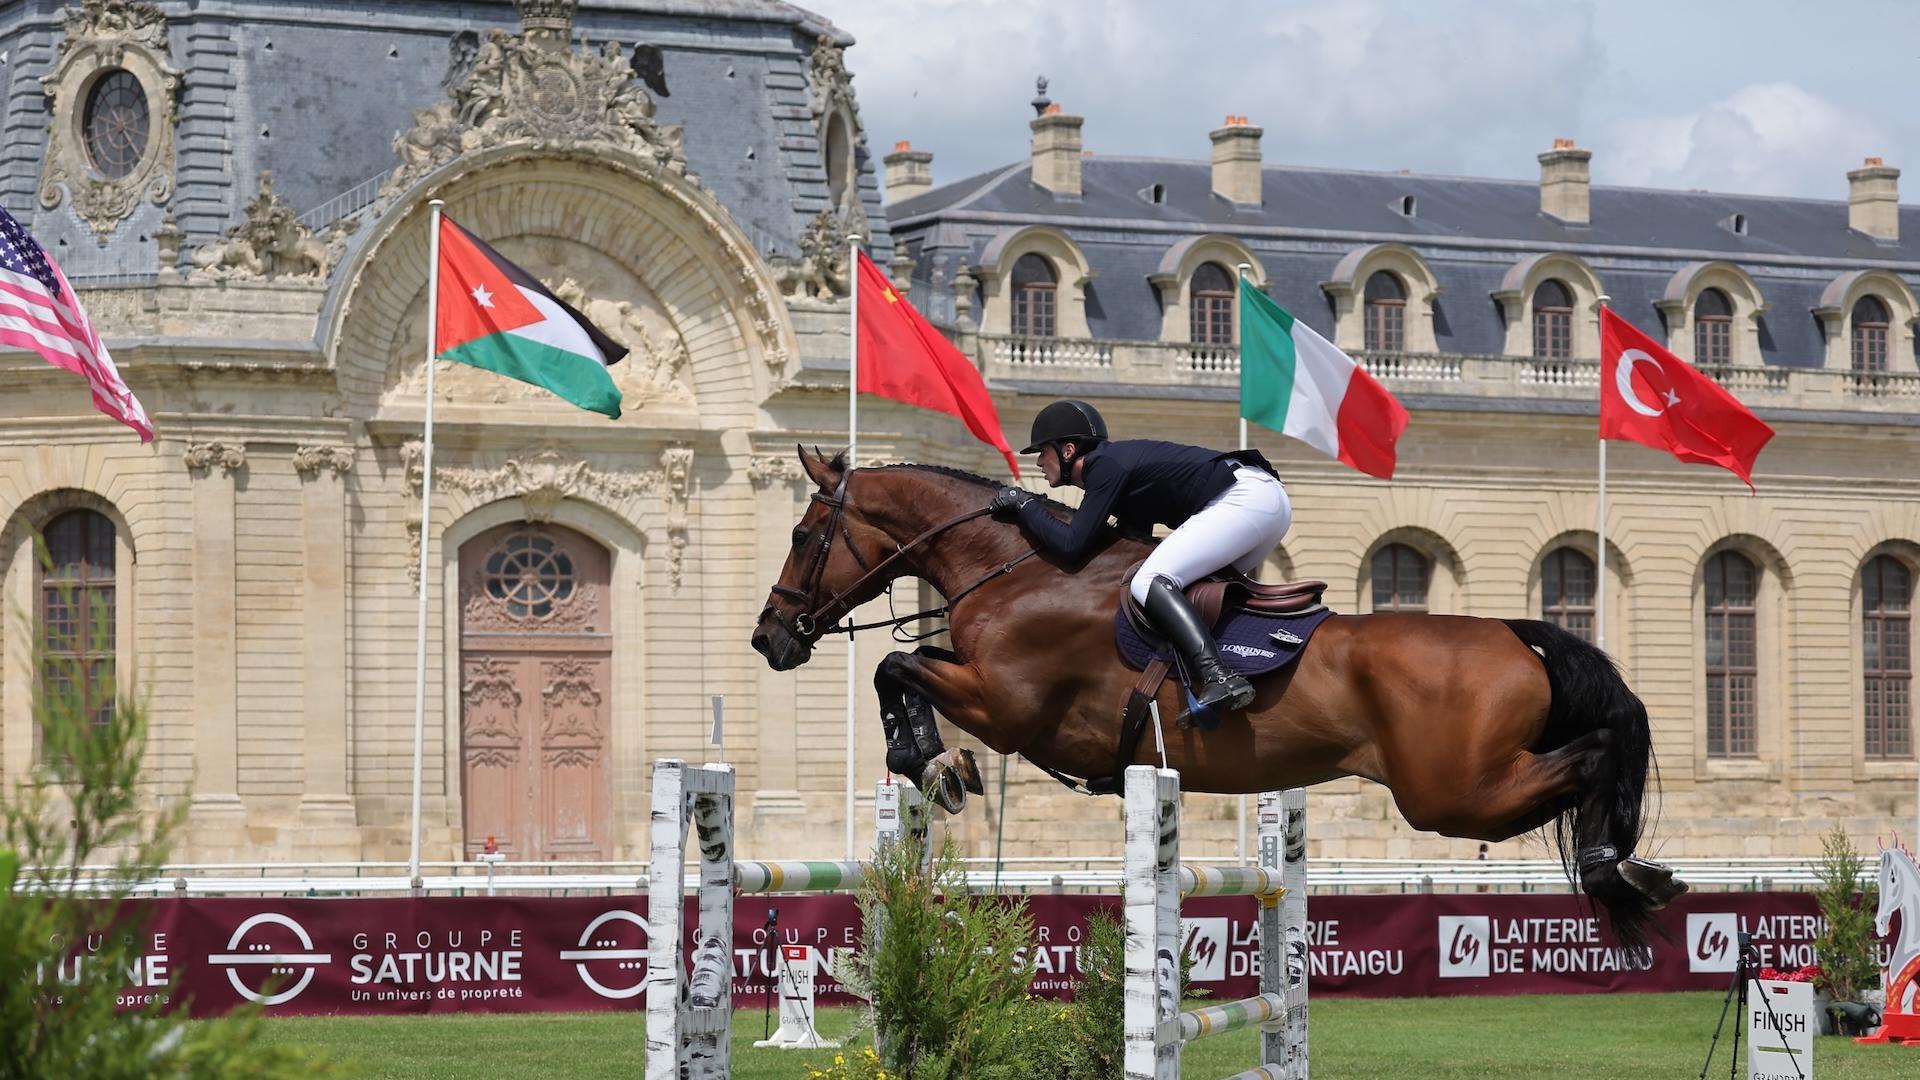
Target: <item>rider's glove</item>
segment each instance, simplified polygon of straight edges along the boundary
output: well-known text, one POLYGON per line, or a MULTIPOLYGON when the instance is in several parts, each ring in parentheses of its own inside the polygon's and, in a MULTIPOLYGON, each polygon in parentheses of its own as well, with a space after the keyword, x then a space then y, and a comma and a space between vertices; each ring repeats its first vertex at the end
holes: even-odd
POLYGON ((1018 486, 1003 486, 994 495, 989 505, 990 510, 995 514, 1015 514, 1029 501, 1036 497, 1032 492, 1018 486))

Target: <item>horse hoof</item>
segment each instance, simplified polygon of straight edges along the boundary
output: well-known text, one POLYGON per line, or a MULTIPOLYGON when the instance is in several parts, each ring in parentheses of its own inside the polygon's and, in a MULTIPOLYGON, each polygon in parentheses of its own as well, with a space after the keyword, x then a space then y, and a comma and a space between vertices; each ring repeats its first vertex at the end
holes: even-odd
POLYGON ((972 751, 965 748, 956 748, 952 751, 950 762, 966 791, 976 795, 985 796, 984 781, 972 751))
POLYGON ((950 815, 958 815, 964 808, 966 791, 954 769, 944 761, 934 761, 929 763, 916 785, 922 792, 950 815))
POLYGON ((1648 900, 1650 910, 1657 911, 1663 909, 1674 899, 1690 889, 1686 883, 1674 877, 1672 870, 1665 865, 1636 857, 1631 857, 1616 863, 1616 870, 1625 881, 1648 900))

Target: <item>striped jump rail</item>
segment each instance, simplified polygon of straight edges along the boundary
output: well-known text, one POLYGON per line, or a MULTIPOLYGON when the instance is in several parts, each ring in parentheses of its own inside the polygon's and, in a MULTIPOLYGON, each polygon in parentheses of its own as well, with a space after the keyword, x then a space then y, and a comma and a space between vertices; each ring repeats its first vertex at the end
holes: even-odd
POLYGON ((734 881, 739 891, 746 894, 777 893, 836 892, 851 890, 859 884, 864 874, 864 864, 860 862, 796 860, 792 861, 742 861, 734 863, 734 881))
POLYGON ((1209 867, 1183 865, 1179 866, 1179 892, 1182 899, 1197 897, 1252 896, 1267 905, 1278 903, 1288 892, 1281 880, 1282 873, 1279 869, 1262 866, 1209 867))

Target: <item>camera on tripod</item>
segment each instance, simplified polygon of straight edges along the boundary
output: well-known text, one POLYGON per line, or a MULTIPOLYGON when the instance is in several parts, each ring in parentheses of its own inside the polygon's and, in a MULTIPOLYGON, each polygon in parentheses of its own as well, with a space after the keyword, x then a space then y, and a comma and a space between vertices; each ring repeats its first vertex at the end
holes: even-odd
POLYGON ((1758 949, 1753 942, 1751 933, 1743 930, 1736 933, 1736 942, 1739 953, 1738 961, 1740 966, 1757 969, 1761 966, 1758 949))

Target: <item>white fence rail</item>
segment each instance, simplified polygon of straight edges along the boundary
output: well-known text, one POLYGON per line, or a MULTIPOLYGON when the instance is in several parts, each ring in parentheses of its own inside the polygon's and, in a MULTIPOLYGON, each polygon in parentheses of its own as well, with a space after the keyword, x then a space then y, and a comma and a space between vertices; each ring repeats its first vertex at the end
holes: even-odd
MULTIPOLYGON (((404 895, 415 891, 402 862, 340 862, 303 864, 183 864, 167 866, 133 891, 143 896, 296 895, 404 895)), ((1330 858, 1315 860, 1314 891, 1321 894, 1350 892, 1572 891, 1558 861, 1551 860, 1445 860, 1330 858)), ((489 889, 512 893, 628 893, 647 889, 647 863, 640 861, 503 864, 489 881, 486 864, 475 862, 422 863, 421 892, 427 894, 485 893, 489 889)), ((1049 857, 962 860, 970 888, 978 891, 1119 893, 1123 860, 1117 856, 1065 860, 1049 857)), ((1678 875, 1696 888, 1724 890, 1808 889, 1816 885, 1815 862, 1799 857, 1670 859, 1678 875)), ((85 867, 76 888, 86 892, 110 867, 85 867)), ((1200 853, 1195 859, 1231 860, 1231 855, 1200 853)))

